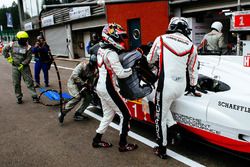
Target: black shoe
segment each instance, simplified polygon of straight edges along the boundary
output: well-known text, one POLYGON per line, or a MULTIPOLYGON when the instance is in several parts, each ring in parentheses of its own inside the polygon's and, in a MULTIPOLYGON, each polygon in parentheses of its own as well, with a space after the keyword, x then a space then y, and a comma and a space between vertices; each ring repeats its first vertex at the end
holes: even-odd
POLYGON ((34 103, 39 103, 39 99, 36 97, 32 97, 34 103))
POLYGON ((82 121, 88 119, 88 117, 78 113, 75 113, 74 117, 73 117, 75 121, 82 121))
POLYGON ((133 151, 134 150, 138 148, 138 145, 136 144, 131 144, 129 143, 125 145, 120 145, 119 150, 121 152, 133 151))
POLYGON ((58 117, 59 123, 63 124, 62 123, 64 122, 64 118, 66 114, 65 114, 61 112, 59 112, 58 117))
POLYGON ((45 87, 49 87, 49 84, 45 84, 45 87))
POLYGON ((22 104, 23 103, 22 98, 18 98, 17 100, 17 104, 22 104))
POLYGON ((100 142, 93 141, 92 144, 93 147, 96 148, 108 148, 112 147, 112 144, 104 141, 98 141, 100 142))
POLYGON ((159 156, 161 159, 167 159, 168 157, 168 155, 166 153, 166 147, 162 147, 162 148, 158 146, 156 147, 154 147, 153 151, 155 155, 159 156))

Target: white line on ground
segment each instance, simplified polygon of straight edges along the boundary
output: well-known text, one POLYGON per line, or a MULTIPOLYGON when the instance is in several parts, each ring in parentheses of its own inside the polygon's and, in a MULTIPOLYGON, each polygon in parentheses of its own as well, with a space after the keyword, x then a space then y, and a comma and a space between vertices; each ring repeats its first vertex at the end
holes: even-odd
MULTIPOLYGON (((56 66, 59 68, 69 70, 74 70, 74 68, 65 67, 61 66, 56 66)), ((53 64, 52 66, 54 66, 53 64)))
MULTIPOLYGON (((196 167, 205 167, 205 166, 199 163, 181 155, 169 149, 167 149, 167 155, 168 155, 173 158, 189 166, 196 167)), ((154 147, 158 145, 152 141, 145 138, 144 137, 137 134, 131 131, 128 134, 128 135, 136 140, 137 140, 153 148, 154 147)), ((85 113, 94 118, 100 121, 101 121, 102 117, 88 110, 85 110, 84 114, 85 113)), ((110 125, 113 128, 117 130, 120 130, 119 125, 116 124, 112 122, 110 125)))
MULTIPOLYGON (((74 68, 72 68, 61 66, 56 66, 59 68, 69 70, 74 70, 74 68)), ((35 63, 36 62, 32 60, 31 63, 35 63)), ((51 66, 54 67, 53 63, 51 66)))
MULTIPOLYGON (((181 155, 169 149, 167 149, 167 155, 168 155, 173 158, 189 166, 196 167, 205 167, 205 166, 199 163, 181 155)), ((146 138, 135 133, 131 131, 129 131, 128 135, 133 138, 143 143, 148 146, 153 148, 154 147, 158 145, 154 142, 146 138)), ((85 113, 94 118, 100 121, 101 121, 102 117, 88 110, 86 110, 85 113)), ((113 128, 117 130, 120 130, 119 126, 113 122, 109 125, 113 128)), ((62 66, 58 66, 58 68, 69 70, 73 70, 73 68, 64 67, 62 66)))

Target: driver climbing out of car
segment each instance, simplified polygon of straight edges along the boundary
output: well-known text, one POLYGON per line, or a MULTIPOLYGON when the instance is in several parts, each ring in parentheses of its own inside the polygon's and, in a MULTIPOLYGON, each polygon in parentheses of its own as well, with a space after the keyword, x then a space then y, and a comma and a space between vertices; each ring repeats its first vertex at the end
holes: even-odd
POLYGON ((189 73, 190 87, 189 91, 196 96, 201 96, 201 94, 197 93, 195 88, 197 83, 198 75, 198 68, 197 51, 196 47, 189 38, 188 35, 190 35, 191 31, 188 26, 187 19, 182 17, 173 17, 170 22, 167 33, 156 38, 150 51, 147 57, 148 62, 152 65, 157 62, 159 67, 158 74, 158 82, 155 95, 156 113, 155 119, 156 127, 156 138, 158 146, 154 148, 154 153, 158 156, 163 159, 167 158, 166 150, 167 142, 167 129, 176 124, 170 109, 172 102, 184 94, 186 86, 186 70, 187 68, 189 73))
POLYGON ((102 136, 106 131, 109 125, 112 121, 116 113, 120 116, 120 123, 121 127, 120 132, 119 151, 122 152, 131 151, 135 150, 138 146, 127 142, 127 137, 129 129, 130 115, 129 110, 125 102, 121 96, 118 91, 118 87, 116 86, 116 82, 117 78, 125 78, 129 77, 132 73, 132 69, 130 68, 124 69, 121 64, 118 55, 120 52, 125 50, 124 39, 127 35, 126 31, 119 25, 115 23, 110 24, 106 24, 103 29, 102 34, 102 40, 100 43, 100 49, 98 50, 97 59, 99 70, 99 78, 96 89, 97 93, 101 100, 103 112, 103 117, 99 126, 96 131, 96 135, 93 139, 92 146, 96 148, 100 147, 107 148, 112 146, 112 144, 101 140, 102 136))

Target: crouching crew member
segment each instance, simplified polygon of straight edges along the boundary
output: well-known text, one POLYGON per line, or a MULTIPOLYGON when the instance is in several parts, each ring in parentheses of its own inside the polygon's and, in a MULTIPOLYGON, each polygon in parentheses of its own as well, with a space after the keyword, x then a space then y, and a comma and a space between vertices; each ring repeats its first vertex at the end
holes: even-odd
POLYGON ((67 87, 70 94, 70 95, 74 97, 74 98, 66 103, 65 107, 62 112, 63 113, 59 113, 58 118, 60 123, 63 123, 65 115, 72 109, 81 101, 81 103, 77 109, 74 115, 74 119, 77 121, 81 121, 85 119, 87 117, 83 115, 84 110, 87 108, 90 103, 92 99, 92 93, 96 84, 96 82, 98 78, 98 70, 96 62, 96 56, 91 56, 89 62, 90 63, 85 64, 87 63, 82 62, 76 66, 71 75, 67 83, 67 87))

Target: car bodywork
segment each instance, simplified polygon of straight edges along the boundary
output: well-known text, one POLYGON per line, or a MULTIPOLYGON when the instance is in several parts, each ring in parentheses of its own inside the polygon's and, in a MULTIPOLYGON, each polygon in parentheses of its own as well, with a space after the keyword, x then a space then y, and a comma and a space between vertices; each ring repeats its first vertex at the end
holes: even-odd
MULTIPOLYGON (((208 142, 222 147, 227 149, 244 153, 250 154, 250 89, 249 85, 250 81, 250 68, 243 66, 243 56, 211 56, 207 55, 205 56, 199 56, 200 67, 199 72, 199 89, 202 93, 202 97, 196 97, 189 95, 184 95, 175 101, 174 102, 171 107, 171 111, 176 122, 184 129, 198 136, 208 142)), ((132 101, 127 101, 127 104, 131 112, 133 118, 150 123, 154 123, 150 116, 150 112, 146 96, 145 98, 132 101)))

